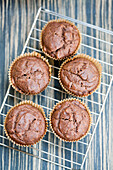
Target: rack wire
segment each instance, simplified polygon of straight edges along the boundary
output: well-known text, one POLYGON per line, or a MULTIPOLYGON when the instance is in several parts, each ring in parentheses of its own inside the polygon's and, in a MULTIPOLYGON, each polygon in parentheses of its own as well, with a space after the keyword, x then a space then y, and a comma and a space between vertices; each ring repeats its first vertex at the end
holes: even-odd
POLYGON ((55 166, 59 166, 62 169, 72 169, 83 168, 90 147, 100 119, 112 84, 113 78, 112 73, 113 75, 113 66, 112 55, 113 57, 112 48, 113 44, 111 43, 112 41, 113 32, 90 24, 65 16, 59 14, 44 8, 40 7, 38 11, 25 44, 22 53, 36 51, 44 55, 40 48, 39 43, 39 39, 42 28, 49 20, 62 18, 74 22, 80 30, 82 37, 82 41, 80 49, 77 53, 85 53, 97 59, 102 65, 102 73, 101 84, 98 90, 91 95, 87 97, 79 98, 81 100, 86 103, 89 108, 91 112, 92 118, 92 122, 90 131, 85 138, 77 142, 72 143, 64 142, 58 139, 53 133, 49 126, 47 132, 47 133, 43 139, 37 144, 28 148, 16 146, 16 145, 9 141, 4 132, 4 119, 9 109, 22 100, 31 100, 36 103, 40 104, 43 108, 49 121, 49 113, 52 109, 55 104, 62 99, 72 97, 72 96, 67 94, 60 86, 58 79, 58 72, 61 62, 59 61, 53 61, 52 59, 48 59, 52 67, 52 72, 51 81, 48 87, 43 92, 38 95, 32 96, 28 96, 22 95, 17 92, 9 85, 8 89, 4 98, 0 111, 0 145, 12 149, 22 152, 26 154, 37 158, 43 161, 45 161, 55 166))

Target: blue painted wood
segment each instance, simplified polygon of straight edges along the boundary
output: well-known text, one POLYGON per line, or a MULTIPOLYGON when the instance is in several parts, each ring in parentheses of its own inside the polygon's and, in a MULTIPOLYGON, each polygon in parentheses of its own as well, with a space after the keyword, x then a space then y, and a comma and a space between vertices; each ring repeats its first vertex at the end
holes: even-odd
MULTIPOLYGON (((113 11, 113 4, 112 0, 91 0, 93 1, 87 0, 79 0, 81 1, 73 0, 48 0, 50 1, 43 0, 33 1, 27 0, 23 1, 11 0, 7 1, 1 0, 0 3, 0 96, 0 103, 2 103, 6 91, 8 86, 8 74, 7 74, 9 66, 15 57, 21 54, 22 49, 29 32, 35 16, 39 7, 41 6, 50 10, 84 21, 113 31, 112 17, 113 11)), ((104 169, 109 170, 113 170, 113 132, 113 125, 112 127, 113 119, 113 103, 113 84, 112 88, 108 98, 106 104, 103 114, 90 149, 87 160, 84 167, 85 170, 96 170, 94 169, 102 170, 104 169)), ((25 169, 30 170, 41 169, 39 170, 47 169, 51 170, 55 169, 57 170, 62 168, 40 160, 16 151, 0 146, 0 169, 5 170, 9 169, 12 170, 23 170, 25 169)), ((44 144, 40 145, 37 145, 37 147, 46 151, 53 152, 57 155, 59 155, 63 158, 70 160, 71 155, 68 151, 61 149, 61 150, 54 146, 50 148, 49 144, 44 144)), ((64 144, 51 134, 50 136, 46 135, 45 139, 53 141, 58 145, 63 145, 67 146, 71 148, 75 148, 78 146, 69 144, 64 144)), ((96 37, 104 38, 106 40, 113 43, 113 40, 108 38, 104 35, 99 34, 99 36, 95 30, 92 34, 90 27, 83 31, 87 32, 85 33, 91 34, 96 37)), ((87 54, 92 55, 91 49, 87 50, 84 47, 82 52, 86 52, 87 54)), ((87 39, 87 43, 91 44, 95 47, 97 46, 96 41, 90 42, 88 38, 87 39)), ((65 162, 61 159, 62 164, 70 166, 70 162, 65 162)), ((90 109, 94 108, 97 112, 98 108, 95 106, 91 105, 90 109)), ((0 127, 0 132, 2 136, 4 134, 2 127, 0 127)), ((112 53, 113 49, 107 49, 107 46, 102 48, 108 50, 112 53)), ((22 149, 25 151, 34 152, 29 148, 27 149, 22 149)), ((43 98, 38 98, 37 100, 40 100, 40 102, 44 102, 43 98)), ((113 59, 112 57, 108 60, 113 64, 113 59)), ((61 99, 59 95, 55 93, 55 97, 61 99)), ((3 123, 3 119, 4 118, 0 117, 0 123, 3 123)), ((46 16, 47 20, 55 18, 46 16)), ((47 159, 47 155, 43 153, 42 156, 47 159)), ((73 153, 73 159, 76 160, 76 155, 73 153)), ((59 163, 59 159, 55 157, 55 161, 59 163)), ((95 51, 93 55, 98 55, 95 51)), ((58 81, 55 86, 59 86, 58 81)), ((7 139, 4 143, 8 144, 7 139)), ((34 101, 36 101, 36 96, 34 97, 34 101)), ((102 56, 107 60, 105 55, 102 56)), ((56 65, 60 64, 56 61, 56 65)), ((16 95, 20 97, 20 93, 16 95)), ((85 150, 81 147, 81 151, 85 150)), ((0 142, 3 141, 0 137, 0 142)), ((113 74, 113 70, 108 70, 111 71, 113 74)), ((99 101, 102 99, 96 99, 99 101)), ((98 46, 101 47, 100 43, 98 46)), ((84 38, 83 41, 86 41, 84 38)), ((14 93, 12 89, 12 93, 14 93)), ((53 105, 54 103, 50 104, 53 105)), ((4 111, 7 112, 7 110, 4 111)), ((10 145, 13 146, 13 144, 10 145)))

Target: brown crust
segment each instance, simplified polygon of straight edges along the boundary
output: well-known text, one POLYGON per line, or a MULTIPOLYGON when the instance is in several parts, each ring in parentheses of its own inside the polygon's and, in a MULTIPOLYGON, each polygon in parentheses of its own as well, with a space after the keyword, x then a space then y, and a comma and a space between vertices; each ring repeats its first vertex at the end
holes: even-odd
POLYGON ((102 67, 100 63, 95 59, 89 56, 89 55, 84 54, 81 54, 77 55, 72 58, 68 59, 65 61, 64 61, 60 67, 58 75, 59 80, 60 84, 62 87, 68 94, 79 97, 85 97, 90 95, 95 91, 97 90, 100 85, 101 81, 101 77, 102 67), (76 95, 65 88, 62 83, 60 78, 60 74, 62 69, 64 65, 70 61, 72 61, 77 58, 85 58, 92 62, 94 65, 95 63, 95 65, 98 70, 99 74, 99 82, 97 87, 91 92, 89 94, 80 96, 81 95, 76 95))
POLYGON ((40 37, 40 47, 41 47, 44 54, 50 58, 54 59, 55 60, 63 60, 69 57, 71 57, 76 54, 80 46, 80 45, 82 38, 79 30, 75 25, 75 24, 67 20, 61 19, 57 19, 59 20, 52 20, 47 23, 42 29, 40 37), (77 48, 73 54, 65 57, 62 59, 57 59, 51 56, 47 53, 44 51, 42 43, 42 34, 44 30, 49 23, 51 23, 52 22, 64 22, 68 23, 72 25, 76 28, 79 33, 79 35, 80 39, 79 44, 77 48))
POLYGON ((35 95, 40 93, 45 89, 46 89, 46 88, 48 85, 51 79, 51 66, 49 64, 48 60, 41 56, 42 55, 36 52, 31 52, 33 53, 26 53, 17 57, 12 63, 9 70, 9 78, 10 86, 11 84, 13 88, 20 93, 26 95, 35 95), (35 57, 33 56, 37 57, 37 55, 39 59, 40 58, 48 65, 49 69, 49 79, 48 83, 45 88, 42 89, 39 93, 26 94, 17 88, 12 82, 11 78, 11 74, 13 66, 17 60, 18 61, 20 58, 27 57, 28 56, 35 57))
POLYGON ((54 106, 52 111, 50 113, 50 126, 54 134, 60 139, 66 142, 74 142, 80 140, 86 136, 90 129, 91 125, 91 116, 89 108, 82 102, 80 100, 73 98, 68 98, 70 99, 66 99, 62 100, 54 106), (53 130, 51 120, 52 115, 56 107, 60 104, 64 102, 66 102, 67 101, 77 101, 81 103, 86 109, 88 113, 90 119, 89 123, 89 127, 85 135, 84 135, 76 140, 71 141, 67 140, 64 139, 57 135, 55 131, 53 130))
POLYGON ((45 126, 46 124, 45 129, 44 135, 40 138, 40 140, 35 143, 34 144, 38 143, 45 135, 47 131, 48 124, 46 118, 43 108, 37 104, 33 103, 32 101, 26 100, 24 101, 23 101, 19 103, 13 107, 9 110, 4 121, 4 130, 6 134, 6 135, 10 141, 11 141, 15 144, 19 146, 22 146, 27 147, 25 146, 30 146, 32 145, 27 145, 19 144, 12 140, 9 136, 5 127, 6 121, 8 116, 12 110, 18 106, 25 104, 31 105, 39 109, 41 112, 45 120, 45 126))

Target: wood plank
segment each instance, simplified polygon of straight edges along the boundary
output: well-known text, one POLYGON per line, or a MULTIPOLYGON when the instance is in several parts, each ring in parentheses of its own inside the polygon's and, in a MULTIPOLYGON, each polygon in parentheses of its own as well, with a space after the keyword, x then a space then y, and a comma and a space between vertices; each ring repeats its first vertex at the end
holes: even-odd
MULTIPOLYGON (((22 1, 12 0, 6 1, 2 0, 0 3, 0 50, 1 54, 0 61, 0 95, 1 93, 0 101, 1 104, 8 86, 8 72, 9 66, 14 58, 21 54, 22 49, 33 22, 35 16, 39 7, 42 6, 45 8, 52 10, 79 20, 93 24, 112 31, 113 30, 112 17, 112 9, 113 5, 112 0, 107 1, 95 0, 90 1, 82 0, 76 1, 78 0, 50 0, 48 1, 44 0, 32 1, 28 0, 22 1)), ((89 152, 88 157, 85 163, 84 169, 90 170, 97 169, 101 170, 105 169, 107 170, 111 170, 113 166, 113 129, 112 122, 113 124, 113 115, 112 117, 113 109, 113 84, 100 122, 95 135, 89 152)), ((53 170, 54 169, 63 169, 54 165, 18 152, 0 146, 0 159, 1 157, 0 166, 3 169, 20 169, 18 170, 24 169, 28 170, 43 169, 53 170)), ((74 157, 74 152, 67 156, 65 149, 58 149, 58 153, 56 153, 57 147, 49 144, 48 145, 47 151, 52 154, 57 154, 63 158, 67 158, 71 157, 71 161, 75 160, 74 157)), ((113 41, 110 36, 99 33, 86 28, 82 28, 79 24, 78 26, 86 34, 91 31, 91 35, 96 35, 97 38, 101 38, 109 42, 113 43, 113 41)), ((54 135, 54 139, 50 133, 48 136, 48 141, 54 140, 54 142, 64 147, 67 145, 59 141, 54 135)), ((113 53, 113 48, 110 48, 109 45, 101 45, 102 50, 106 49, 109 53, 113 53)), ((113 59, 108 56, 101 53, 105 61, 113 63, 113 59)), ((98 41, 91 40, 89 43, 97 48, 100 48, 98 41)), ((95 51, 91 50, 86 52, 90 53, 93 57, 94 53, 99 59, 100 55, 99 52, 93 53, 95 51)), ((35 102, 42 102, 42 97, 36 98, 35 96, 35 102)), ((65 166, 66 162, 63 160, 59 159, 57 163, 62 163, 62 161, 65 166)), ((37 147, 38 149, 43 147, 43 144, 40 143, 37 147)), ((111 71, 107 66, 106 70, 113 73, 113 68, 111 71)), ((48 102, 47 105, 52 107, 53 103, 48 102)), ((54 157, 47 156, 48 158, 55 160, 54 157)), ((73 150, 75 146, 74 144, 70 146, 73 150)), ((98 102, 100 102, 102 98, 98 97, 98 102)), ((0 129, 0 133, 4 134, 3 130, 0 129)), ((25 150, 31 152, 31 149, 28 148, 25 150)), ((73 164, 71 163, 70 167, 73 168, 73 164)), ((39 156, 42 156, 41 152, 39 152, 39 156)), ((32 152, 35 154, 38 152, 34 151, 32 152)), ((54 97, 54 93, 50 94, 54 97)), ((93 103, 91 107, 95 107, 93 103)), ((103 89, 105 93, 105 86, 103 89)), ((55 63, 51 61, 53 65, 55 63)), ((14 101, 16 104, 17 100, 14 101)), ((84 149, 82 147, 82 152, 84 149)), ((90 97, 93 99, 93 96, 90 97)), ((32 100, 32 97, 29 98, 32 100)), ((78 144, 75 145, 78 147, 78 144)), ((75 158, 78 160, 78 157, 75 158)), ((79 49, 82 51, 83 49, 79 49)), ((2 138, 2 142, 4 141, 2 138)))

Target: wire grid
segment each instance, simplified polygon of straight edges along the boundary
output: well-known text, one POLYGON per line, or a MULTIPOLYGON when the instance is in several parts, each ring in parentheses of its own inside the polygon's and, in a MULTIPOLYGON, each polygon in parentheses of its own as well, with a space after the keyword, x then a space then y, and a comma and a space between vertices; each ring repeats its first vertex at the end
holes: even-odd
POLYGON ((39 46, 39 41, 40 33, 43 27, 49 20, 62 18, 74 22, 80 30, 82 37, 82 41, 81 46, 78 53, 85 53, 97 59, 102 65, 102 77, 101 84, 98 90, 88 97, 78 98, 86 104, 89 108, 91 112, 92 120, 91 127, 90 131, 85 138, 77 142, 72 143, 66 142, 61 141, 54 135, 49 126, 47 132, 47 133, 43 139, 37 144, 33 146, 29 147, 23 147, 17 146, 8 140, 4 132, 4 119, 9 109, 16 104, 25 99, 30 100, 42 106, 46 114, 48 121, 49 119, 49 114, 55 104, 64 98, 68 98, 73 96, 67 94, 60 86, 58 79, 58 71, 60 66, 62 62, 60 61, 53 61, 52 59, 48 59, 52 67, 52 72, 51 81, 48 87, 41 93, 37 95, 33 96, 26 96, 20 94, 14 90, 9 86, 0 111, 0 145, 16 150, 35 157, 41 159, 39 160, 45 161, 53 166, 57 166, 62 169, 78 169, 83 168, 90 146, 94 135, 106 101, 108 95, 112 84, 113 77, 112 75, 113 71, 112 56, 113 56, 112 52, 112 48, 113 44, 111 43, 113 34, 113 32, 106 30, 96 26, 73 19, 69 17, 63 16, 47 9, 39 8, 31 29, 22 52, 22 53, 36 51, 44 55, 39 46))

